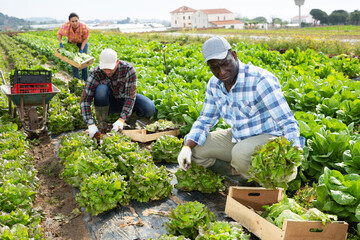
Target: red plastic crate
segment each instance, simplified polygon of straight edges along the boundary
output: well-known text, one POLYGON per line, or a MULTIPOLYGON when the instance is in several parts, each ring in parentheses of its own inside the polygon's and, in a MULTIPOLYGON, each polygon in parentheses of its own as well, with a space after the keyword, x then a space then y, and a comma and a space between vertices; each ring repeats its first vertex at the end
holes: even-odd
POLYGON ((52 83, 29 83, 27 84, 15 84, 15 88, 11 88, 11 92, 12 94, 27 93, 35 93, 48 92, 52 92, 52 83))

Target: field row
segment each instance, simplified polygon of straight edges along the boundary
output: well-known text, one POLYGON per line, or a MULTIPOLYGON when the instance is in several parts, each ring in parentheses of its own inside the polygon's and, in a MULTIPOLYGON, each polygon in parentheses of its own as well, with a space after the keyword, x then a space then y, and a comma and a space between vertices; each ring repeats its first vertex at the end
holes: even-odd
MULTIPOLYGON (((360 178, 359 174, 360 170, 360 82, 352 79, 360 76, 360 68, 359 59, 348 55, 330 56, 310 49, 302 50, 300 48, 290 49, 282 53, 278 51, 269 51, 267 45, 253 44, 246 41, 238 42, 231 41, 233 48, 242 62, 249 63, 266 69, 273 73, 280 81, 284 95, 300 125, 300 135, 306 138, 305 152, 305 160, 300 167, 298 176, 290 185, 289 191, 295 191, 305 186, 317 186, 318 202, 317 208, 328 213, 337 215, 340 219, 356 224, 360 222, 360 178), (336 186, 323 177, 336 179, 336 186)), ((157 110, 155 119, 167 119, 180 124, 182 136, 189 132, 190 128, 201 112, 206 85, 212 73, 203 62, 200 43, 193 43, 153 41, 131 38, 126 35, 119 35, 100 33, 92 33, 89 39, 89 54, 96 58, 93 67, 98 64, 100 52, 105 48, 113 48, 118 54, 118 59, 133 63, 138 75, 138 92, 154 100, 157 110)), ((52 82, 62 90, 52 101, 49 110, 48 130, 53 134, 84 127, 78 104, 81 91, 84 83, 74 78, 69 84, 56 79, 52 82)), ((21 61, 26 62, 32 59, 37 60, 43 56, 54 63, 58 68, 70 72, 69 66, 52 55, 58 46, 55 30, 46 32, 32 32, 19 34, 12 39, 0 42, 2 54, 8 57, 9 62, 3 61, 3 66, 8 65, 8 70, 18 62, 20 57, 10 58, 10 48, 15 52, 30 48, 40 55, 34 54, 21 61)), ((0 108, 3 114, 7 109, 7 101, 2 95, 0 108)), ((221 120, 214 129, 228 128, 227 124, 221 120)), ((31 64, 18 67, 31 68, 31 64)), ((352 227, 351 232, 357 232, 352 227)))

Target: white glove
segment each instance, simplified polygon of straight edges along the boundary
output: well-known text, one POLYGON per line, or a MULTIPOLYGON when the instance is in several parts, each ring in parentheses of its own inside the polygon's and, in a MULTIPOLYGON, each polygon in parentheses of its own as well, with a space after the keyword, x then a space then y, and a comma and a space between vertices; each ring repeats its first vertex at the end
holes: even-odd
POLYGON ((92 138, 94 137, 95 133, 99 131, 96 125, 94 124, 92 124, 88 126, 89 137, 92 138))
POLYGON ((297 175, 297 168, 298 167, 294 166, 293 171, 293 173, 287 177, 287 182, 289 182, 295 179, 297 175))
POLYGON ((124 126, 124 120, 119 118, 114 124, 113 122, 113 126, 112 131, 118 132, 120 129, 122 130, 124 126))
POLYGON ((191 165, 191 161, 192 151, 190 147, 188 146, 184 146, 181 150, 178 156, 177 161, 178 159, 179 166, 181 169, 186 171, 190 166, 191 165))

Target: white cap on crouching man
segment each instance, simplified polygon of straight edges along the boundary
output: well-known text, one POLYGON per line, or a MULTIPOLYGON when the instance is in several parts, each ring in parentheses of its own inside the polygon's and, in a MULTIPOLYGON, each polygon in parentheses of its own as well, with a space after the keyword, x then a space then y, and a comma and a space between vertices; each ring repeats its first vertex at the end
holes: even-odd
POLYGON ((105 49, 101 52, 99 61, 100 63, 99 65, 100 69, 114 69, 116 64, 117 58, 117 53, 113 50, 108 48, 106 49, 105 49))
POLYGON ((206 41, 203 45, 202 49, 202 53, 205 60, 205 63, 210 60, 213 59, 223 59, 227 56, 228 50, 232 48, 231 47, 227 40, 224 38, 220 36, 214 36, 206 41))

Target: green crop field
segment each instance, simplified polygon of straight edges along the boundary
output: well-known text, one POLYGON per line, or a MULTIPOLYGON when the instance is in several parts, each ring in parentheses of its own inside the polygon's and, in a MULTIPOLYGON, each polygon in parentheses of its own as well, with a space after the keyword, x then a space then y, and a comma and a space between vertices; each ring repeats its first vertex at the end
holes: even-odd
MULTIPOLYGON (((153 120, 166 119, 180 125, 181 137, 188 133, 192 125, 201 112, 206 85, 212 74, 209 69, 203 62, 201 51, 202 43, 207 39, 201 34, 220 34, 228 38, 240 61, 264 68, 273 73, 280 81, 284 95, 300 125, 300 134, 307 139, 304 150, 305 158, 300 167, 297 178, 291 182, 287 193, 291 198, 296 191, 307 186, 314 186, 317 197, 310 205, 326 213, 336 215, 338 219, 349 222, 348 239, 359 239, 360 231, 360 83, 360 44, 359 39, 360 27, 350 26, 277 30, 248 30, 240 31, 220 29, 208 31, 198 31, 171 33, 122 34, 114 32, 92 31, 89 40, 89 54, 95 58, 95 62, 91 67, 98 66, 100 52, 105 48, 113 48, 117 53, 119 59, 132 63, 138 74, 138 92, 153 100, 157 110, 153 120), (263 36, 267 39, 257 39, 250 36, 263 36)), ((39 225, 42 219, 33 207, 33 202, 38 186, 34 176, 37 172, 31 165, 31 156, 23 155, 29 144, 23 134, 19 121, 8 114, 8 101, 5 95, 0 94, 0 179, 8 179, 6 183, 0 180, 0 239, 16 239, 16 236, 30 235, 35 239, 43 239, 39 225), (25 174, 14 174, 14 170, 18 167, 30 170, 25 174), (6 161, 10 159, 16 159, 11 167, 6 161), (18 220, 8 221, 12 218, 18 220)), ((47 63, 51 65, 53 73, 60 71, 65 71, 71 74, 71 67, 53 55, 58 45, 56 30, 20 33, 11 37, 4 34, 0 34, 0 68, 8 80, 14 69, 36 69, 47 63)), ((54 78, 52 82, 62 90, 50 103, 48 115, 48 129, 51 134, 57 134, 85 128, 80 112, 79 103, 81 91, 84 83, 75 79, 68 83, 54 78)), ((89 178, 89 169, 84 167, 84 174, 70 170, 66 172, 76 184, 81 184, 83 179, 92 183, 91 187, 83 187, 84 192, 103 186, 111 174, 103 176, 103 165, 107 164, 112 170, 117 168, 112 165, 110 156, 105 159, 105 148, 90 153, 78 152, 79 155, 92 156, 99 164, 90 169, 102 179, 89 178)), ((123 200, 111 202, 111 209, 128 201, 128 192, 123 192, 118 189, 108 195, 117 194, 123 200)), ((109 208, 95 205, 86 206, 87 194, 78 197, 83 205, 97 214, 109 208)), ((126 183, 123 178, 117 175, 111 186, 122 184, 131 186, 132 182, 126 183)), ((137 191, 137 200, 146 201, 152 198, 137 191)), ((222 119, 213 129, 224 129, 229 127, 222 119)), ((166 197, 170 188, 165 183, 163 192, 159 196, 166 197)), ((166 174, 157 169, 152 168, 148 174, 166 174)), ((152 158, 145 153, 142 158, 152 158)), ((125 160, 131 162, 134 155, 125 160)), ((134 166, 135 171, 142 171, 134 166)), ((66 167, 72 164, 64 163, 66 167)))

